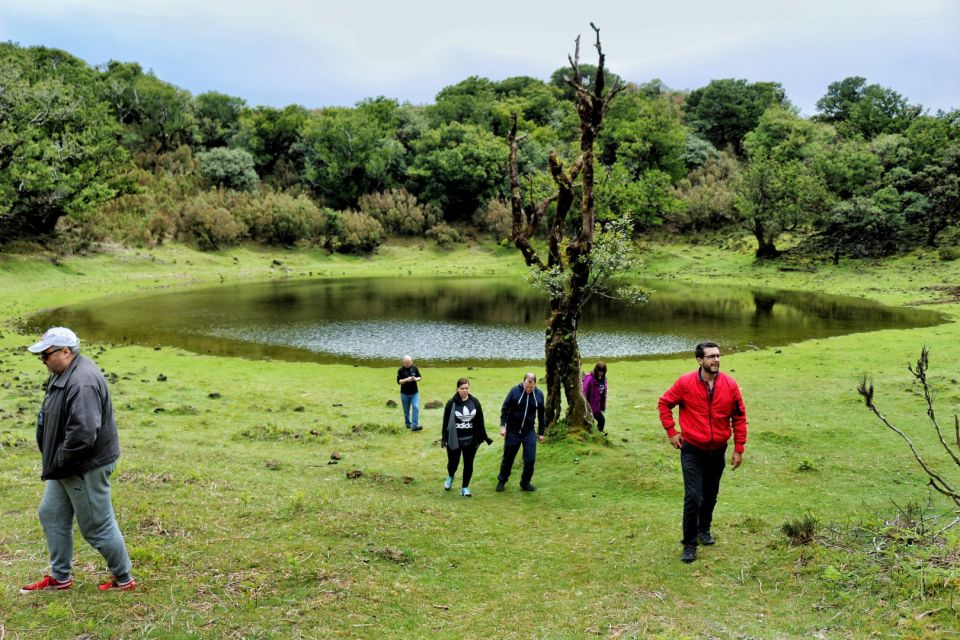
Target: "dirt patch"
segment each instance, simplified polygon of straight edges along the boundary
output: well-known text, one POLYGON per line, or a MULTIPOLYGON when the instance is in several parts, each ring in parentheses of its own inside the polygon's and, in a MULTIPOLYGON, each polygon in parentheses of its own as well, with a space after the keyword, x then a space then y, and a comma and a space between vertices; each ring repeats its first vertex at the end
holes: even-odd
POLYGON ((921 287, 921 290, 934 293, 937 297, 936 299, 916 302, 915 305, 942 304, 947 304, 960 303, 960 285, 942 285, 938 286, 921 287))

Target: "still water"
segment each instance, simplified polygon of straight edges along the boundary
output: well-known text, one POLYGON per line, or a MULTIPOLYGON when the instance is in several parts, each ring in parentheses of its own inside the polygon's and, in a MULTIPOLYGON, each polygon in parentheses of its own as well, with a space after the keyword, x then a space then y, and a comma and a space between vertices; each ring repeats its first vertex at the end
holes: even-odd
MULTIPOLYGON (((543 356, 546 301, 518 278, 512 280, 485 278, 409 278, 329 279, 220 286, 202 290, 108 298, 81 305, 49 310, 31 318, 29 323, 37 332, 55 324, 73 328, 86 341, 174 346, 201 353, 257 358, 380 365, 397 362, 405 353, 413 354, 419 362, 495 365, 513 361, 539 361, 543 356)), ((808 339, 884 329, 931 326, 944 320, 932 311, 889 307, 856 298, 716 285, 693 285, 664 281, 644 282, 653 293, 648 303, 634 306, 595 296, 584 312, 579 334, 583 358, 628 359, 689 353, 698 341, 709 339, 720 343, 725 352, 779 346, 808 339)))

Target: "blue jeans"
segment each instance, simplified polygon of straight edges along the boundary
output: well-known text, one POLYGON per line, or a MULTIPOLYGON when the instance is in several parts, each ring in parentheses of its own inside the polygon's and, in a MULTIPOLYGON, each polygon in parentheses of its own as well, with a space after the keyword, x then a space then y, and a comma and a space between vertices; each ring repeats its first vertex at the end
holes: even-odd
POLYGON ((73 521, 75 516, 82 537, 103 556, 113 577, 120 583, 130 579, 131 562, 112 509, 110 476, 115 467, 115 462, 63 479, 53 479, 45 481, 45 491, 39 507, 39 518, 45 533, 51 562, 51 576, 59 581, 70 579, 73 553, 73 521))
POLYGON ((404 414, 405 426, 409 428, 419 426, 419 392, 412 394, 400 394, 404 414), (412 422, 411 419, 411 407, 412 409, 412 422))
POLYGON ((536 430, 532 429, 522 436, 517 432, 508 431, 505 437, 503 455, 500 471, 498 478, 499 482, 506 483, 511 475, 511 471, 517 452, 522 446, 523 469, 520 482, 521 487, 529 485, 533 475, 536 457, 536 448, 538 439, 536 430))

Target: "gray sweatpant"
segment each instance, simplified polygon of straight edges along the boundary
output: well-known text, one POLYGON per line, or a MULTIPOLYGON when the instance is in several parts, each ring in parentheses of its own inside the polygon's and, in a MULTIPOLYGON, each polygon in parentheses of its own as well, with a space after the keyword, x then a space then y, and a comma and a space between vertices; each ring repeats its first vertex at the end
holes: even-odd
POLYGON ((130 579, 131 562, 112 508, 110 476, 116 466, 114 462, 68 478, 47 480, 45 484, 45 491, 39 507, 39 518, 45 532, 51 563, 51 576, 59 581, 70 579, 73 553, 73 521, 75 517, 83 538, 104 557, 113 576, 119 582, 125 582, 130 579))

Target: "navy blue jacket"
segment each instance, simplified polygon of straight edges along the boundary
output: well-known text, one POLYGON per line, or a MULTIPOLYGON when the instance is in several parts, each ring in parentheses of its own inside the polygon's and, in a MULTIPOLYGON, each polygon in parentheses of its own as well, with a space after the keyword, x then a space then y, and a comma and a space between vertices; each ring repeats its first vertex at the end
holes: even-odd
POLYGON ((530 432, 534 427, 534 421, 537 420, 537 433, 543 436, 545 428, 545 410, 543 393, 536 387, 532 393, 525 393, 522 382, 511 389, 504 401, 501 411, 500 422, 501 426, 506 426, 507 431, 523 435, 530 432))

